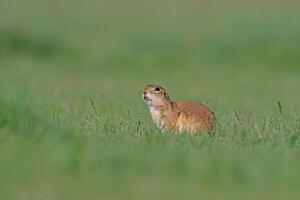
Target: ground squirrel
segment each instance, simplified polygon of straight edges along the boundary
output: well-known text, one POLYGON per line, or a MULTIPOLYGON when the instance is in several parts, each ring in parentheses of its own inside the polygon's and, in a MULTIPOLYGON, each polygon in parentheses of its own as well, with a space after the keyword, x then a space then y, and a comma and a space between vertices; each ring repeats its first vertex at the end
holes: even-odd
POLYGON ((158 85, 148 85, 143 91, 142 95, 145 103, 147 104, 153 120, 158 127, 162 131, 170 131, 178 133, 186 132, 192 134, 205 130, 210 129, 214 126, 215 120, 214 113, 210 109, 205 106, 201 104, 187 101, 182 101, 172 102, 169 97, 169 96, 164 88, 158 85))

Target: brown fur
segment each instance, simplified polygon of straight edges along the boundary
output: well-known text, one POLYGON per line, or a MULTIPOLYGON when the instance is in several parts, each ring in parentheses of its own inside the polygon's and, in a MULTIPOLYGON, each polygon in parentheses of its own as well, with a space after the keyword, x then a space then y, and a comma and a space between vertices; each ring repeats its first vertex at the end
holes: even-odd
POLYGON ((182 101, 172 102, 169 97, 165 89, 158 85, 148 85, 143 92, 143 97, 145 102, 148 106, 153 120, 158 127, 163 131, 173 131, 179 133, 183 132, 187 132, 193 134, 213 127, 215 122, 214 113, 205 106, 201 104, 196 103, 187 101, 182 101))

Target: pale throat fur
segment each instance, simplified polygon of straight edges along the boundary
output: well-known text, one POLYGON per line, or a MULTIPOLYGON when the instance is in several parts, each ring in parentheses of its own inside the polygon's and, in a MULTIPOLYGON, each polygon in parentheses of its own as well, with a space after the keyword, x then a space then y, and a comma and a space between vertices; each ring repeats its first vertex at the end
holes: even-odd
POLYGON ((150 113, 152 118, 154 122, 161 131, 171 130, 175 128, 177 119, 178 117, 178 113, 175 113, 171 111, 174 109, 174 106, 172 102, 168 100, 169 101, 165 101, 165 104, 161 105, 150 105, 149 108, 150 113))

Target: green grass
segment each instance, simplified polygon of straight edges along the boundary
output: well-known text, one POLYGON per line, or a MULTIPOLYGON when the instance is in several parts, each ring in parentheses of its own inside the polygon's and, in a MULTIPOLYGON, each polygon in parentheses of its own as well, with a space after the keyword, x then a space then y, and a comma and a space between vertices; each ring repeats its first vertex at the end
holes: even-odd
POLYGON ((9 0, 0 2, 0 189, 1 199, 153 199, 298 199, 300 180, 300 95, 299 91, 300 79, 300 49, 299 4, 291 0, 266 2, 254 1, 248 2, 222 1, 141 1, 133 0, 109 2, 101 1, 23 1, 9 0), (192 100, 208 104, 215 112, 219 123, 213 134, 190 136, 186 134, 178 135, 160 133, 153 123, 141 97, 141 91, 148 83, 158 83, 166 87, 174 100, 192 100))

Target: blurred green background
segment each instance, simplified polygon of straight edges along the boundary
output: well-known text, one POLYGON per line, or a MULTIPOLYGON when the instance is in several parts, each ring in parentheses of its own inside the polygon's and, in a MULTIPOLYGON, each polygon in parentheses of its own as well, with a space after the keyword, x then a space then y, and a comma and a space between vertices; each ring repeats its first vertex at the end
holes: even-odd
POLYGON ((298 199, 300 180, 299 170, 300 166, 300 77, 300 2, 293 0, 254 1, 162 0, 143 1, 133 0, 113 1, 45 0, 1 0, 0 6, 0 199, 184 199, 298 199), (173 100, 192 100, 208 104, 216 114, 219 124, 214 135, 203 134, 193 137, 186 135, 161 134, 152 122, 141 97, 141 91, 148 83, 158 83, 167 88, 173 100))

